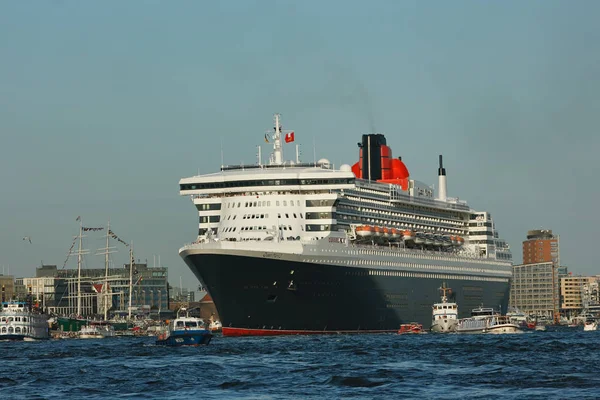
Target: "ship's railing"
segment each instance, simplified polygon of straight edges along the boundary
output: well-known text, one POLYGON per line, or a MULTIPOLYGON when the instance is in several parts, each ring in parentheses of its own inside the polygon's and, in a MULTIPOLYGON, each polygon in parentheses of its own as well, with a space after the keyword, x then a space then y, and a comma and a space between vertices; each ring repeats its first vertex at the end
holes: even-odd
MULTIPOLYGON (((362 255, 389 256, 401 255, 420 259, 424 259, 440 261, 450 261, 452 262, 463 261, 471 263, 493 265, 510 268, 507 272, 512 276, 512 264, 510 263, 488 258, 481 256, 477 253, 454 253, 415 249, 392 246, 381 246, 366 244, 351 243, 344 245, 338 243, 335 249, 331 248, 325 249, 318 247, 314 251, 322 250, 325 253, 355 251, 362 252, 362 255)), ((235 242, 221 241, 231 246, 235 246, 240 245, 244 247, 258 243, 266 242, 275 247, 275 241, 247 241, 235 242)), ((315 246, 320 241, 309 238, 302 238, 298 241, 294 241, 282 240, 279 244, 290 243, 299 243, 303 245, 308 245, 315 246)), ((193 248, 199 245, 203 246, 212 242, 196 242, 184 245, 181 250, 193 248)), ((335 238, 341 240, 342 238, 335 238)))
POLYGON ((268 164, 264 165, 252 164, 227 165, 221 167, 221 171, 241 170, 264 169, 277 169, 300 168, 318 168, 331 170, 334 166, 332 164, 318 163, 285 163, 283 164, 270 165, 268 164))
POLYGON ((357 178, 357 187, 370 189, 376 191, 378 196, 383 196, 392 201, 400 201, 415 204, 420 204, 428 206, 432 206, 438 208, 445 208, 463 211, 470 211, 470 208, 466 202, 457 198, 450 198, 446 201, 442 201, 435 199, 431 199, 411 196, 398 190, 398 188, 395 184, 374 182, 357 178))

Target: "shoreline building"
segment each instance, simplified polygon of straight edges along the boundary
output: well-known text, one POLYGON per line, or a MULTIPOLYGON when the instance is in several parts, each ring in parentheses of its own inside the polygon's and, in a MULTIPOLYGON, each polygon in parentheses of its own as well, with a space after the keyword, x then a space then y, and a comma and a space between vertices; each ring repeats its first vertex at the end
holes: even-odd
POLYGON ((561 308, 567 317, 572 317, 583 313, 600 311, 599 294, 598 287, 599 289, 599 276, 570 276, 561 278, 561 308))
POLYGON ((526 240, 522 242, 523 256, 523 264, 513 266, 513 278, 511 282, 510 299, 509 303, 511 307, 530 314, 552 318, 557 323, 560 317, 560 275, 566 274, 566 268, 560 268, 559 236, 553 234, 552 230, 541 229, 528 231, 526 240))
POLYGON ((8 275, 0 274, 0 291, 1 301, 4 302, 12 299, 15 295, 15 281, 13 275, 8 275))
MULTIPOLYGON (((106 279, 109 299, 109 309, 112 314, 127 315, 129 306, 130 264, 124 264, 124 268, 109 268, 107 279, 105 268, 87 268, 81 269, 81 298, 82 312, 83 316, 103 313, 102 288, 106 279)), ((77 269, 59 269, 54 265, 43 265, 36 269, 36 278, 22 278, 23 284, 30 289, 34 299, 41 303, 49 313, 64 315, 71 315, 76 313, 77 307, 77 289, 78 273, 77 269)), ((132 305, 135 314, 141 311, 148 313, 157 312, 165 312, 169 310, 168 271, 167 267, 148 267, 147 263, 133 263, 133 268, 131 272, 132 305)))

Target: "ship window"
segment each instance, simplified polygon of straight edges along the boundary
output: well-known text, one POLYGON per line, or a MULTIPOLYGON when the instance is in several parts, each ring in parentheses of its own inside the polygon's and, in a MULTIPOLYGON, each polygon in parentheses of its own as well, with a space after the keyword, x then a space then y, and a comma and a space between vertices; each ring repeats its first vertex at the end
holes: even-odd
POLYGON ((177 321, 176 326, 178 327, 182 327, 184 326, 184 322, 182 321, 177 321))
POLYGON ((197 322, 195 321, 186 321, 185 324, 186 327, 197 327, 197 322))
POLYGON ((269 201, 267 201, 267 206, 270 207, 271 206, 271 202, 269 201))
POLYGON ((13 333, 13 327, 9 327, 8 329, 8 333, 13 333))
POLYGON ((2 333, 6 333, 7 328, 5 327, 2 328, 2 333))
POLYGON ((287 202, 285 199, 283 202, 283 206, 287 206, 287 202))
POLYGON ((280 202, 278 201, 276 201, 276 206, 279 206, 280 204, 280 202))
POLYGON ((286 218, 289 218, 289 214, 287 212, 285 215, 286 218))

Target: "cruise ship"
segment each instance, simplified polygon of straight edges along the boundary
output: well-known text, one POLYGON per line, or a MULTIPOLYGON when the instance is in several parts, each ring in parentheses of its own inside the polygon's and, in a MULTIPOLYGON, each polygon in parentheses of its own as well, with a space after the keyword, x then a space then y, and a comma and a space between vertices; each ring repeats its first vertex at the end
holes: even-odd
POLYGON ((297 145, 295 161, 284 161, 283 146, 290 147, 285 153, 293 153, 294 132, 284 131, 276 113, 273 130, 264 137, 273 147, 268 162, 263 164, 259 149, 256 165, 221 166, 221 171, 180 179, 180 194, 191 198, 199 214, 199 231, 195 241, 181 248, 179 254, 212 297, 222 323, 223 334, 231 336, 254 335, 396 332, 401 324, 409 322, 430 323, 432 304, 438 300, 438 288, 444 282, 454 289, 452 301, 460 305, 459 310, 470 310, 482 305, 506 311, 512 268, 512 256, 508 245, 500 238, 490 212, 472 210, 465 201, 447 196, 446 172, 440 155, 437 189, 411 178, 402 157, 394 158, 384 134, 362 134, 357 163, 334 166, 326 158, 313 163, 300 163, 297 145))

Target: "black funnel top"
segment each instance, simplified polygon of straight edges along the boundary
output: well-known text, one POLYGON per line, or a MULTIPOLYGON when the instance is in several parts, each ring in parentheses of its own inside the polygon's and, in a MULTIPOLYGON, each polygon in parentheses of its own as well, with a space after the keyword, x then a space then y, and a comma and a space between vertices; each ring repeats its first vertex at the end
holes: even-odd
POLYGON ((368 134, 366 135, 362 135, 362 175, 363 179, 378 180, 382 178, 381 157, 381 146, 386 144, 386 140, 384 134, 368 134))
POLYGON ((439 155, 439 164, 438 175, 440 176, 444 176, 446 175, 446 171, 443 165, 442 155, 439 155))

